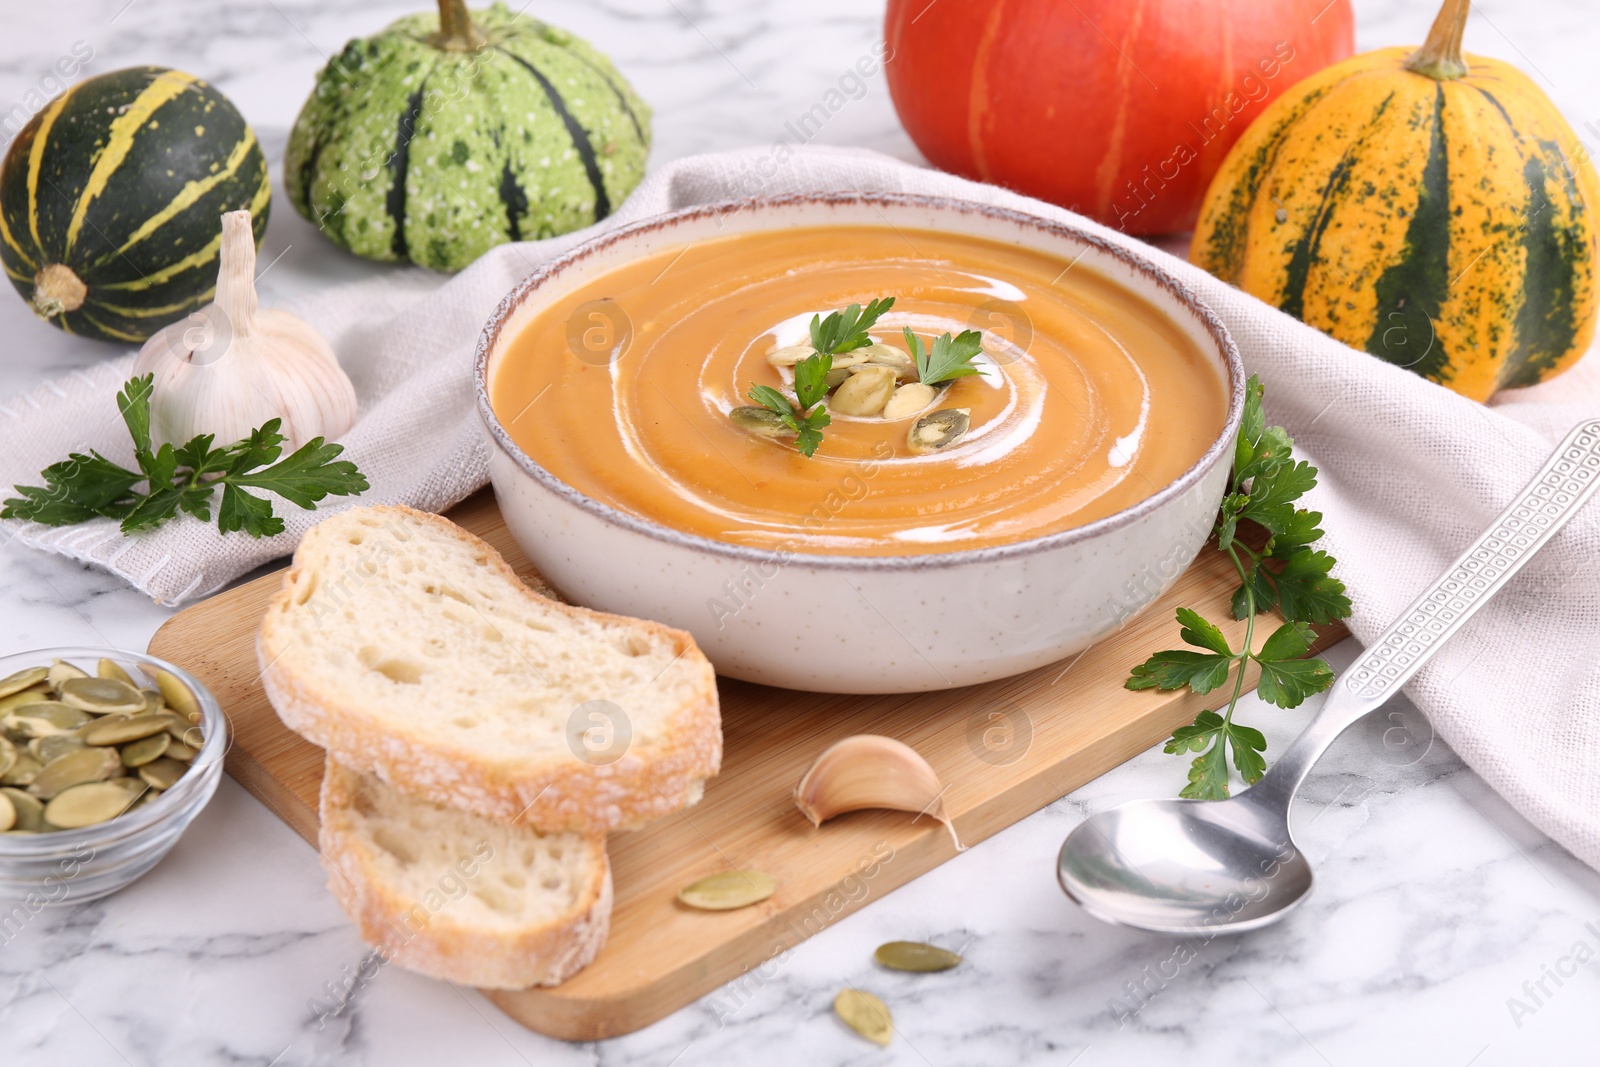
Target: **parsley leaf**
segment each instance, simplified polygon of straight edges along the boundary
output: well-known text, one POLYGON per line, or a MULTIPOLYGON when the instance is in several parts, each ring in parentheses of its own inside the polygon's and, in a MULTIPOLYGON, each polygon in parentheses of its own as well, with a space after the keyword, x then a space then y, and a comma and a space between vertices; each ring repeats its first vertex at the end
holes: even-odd
POLYGON ((842 353, 865 347, 873 343, 867 331, 896 302, 894 297, 872 300, 866 307, 853 303, 841 312, 832 312, 825 319, 814 314, 809 327, 812 346, 819 354, 829 355, 842 353))
POLYGON ((918 372, 918 379, 923 384, 932 386, 966 376, 984 373, 969 364, 981 351, 981 335, 978 331, 967 330, 953 338, 947 331, 933 341, 931 352, 925 350, 922 340, 908 328, 903 328, 903 335, 918 372))
POLYGON ((283 440, 278 419, 271 420, 242 440, 218 449, 212 435, 200 435, 177 447, 169 443, 155 447, 151 437, 150 404, 153 391, 153 375, 131 378, 117 395, 119 410, 133 443, 138 471, 127 470, 96 452, 72 454, 41 472, 45 487, 15 486, 17 496, 3 501, 0 517, 26 520, 52 526, 74 525, 98 516, 118 519, 125 534, 156 528, 182 512, 210 522, 210 502, 218 485, 224 490, 218 525, 223 534, 239 529, 255 537, 274 535, 286 527, 268 499, 244 492, 246 485, 272 492, 307 510, 329 495, 357 495, 370 486, 352 462, 337 459, 344 448, 316 438, 279 463, 283 440), (135 489, 144 482, 146 492, 135 489))
POLYGON ((1246 400, 1228 490, 1221 504, 1215 530, 1217 549, 1229 557, 1241 582, 1230 603, 1233 616, 1246 624, 1240 650, 1234 653, 1223 631, 1190 609, 1177 610, 1181 639, 1201 652, 1184 649, 1158 652, 1132 669, 1125 685, 1130 690, 1183 688, 1203 696, 1233 679, 1233 692, 1223 712, 1202 711, 1190 725, 1177 728, 1165 748, 1168 753, 1196 752, 1182 797, 1217 800, 1229 795, 1228 751, 1242 780, 1254 784, 1265 771, 1265 737, 1258 731, 1232 721, 1243 688, 1245 667, 1253 661, 1260 670, 1257 693, 1265 702, 1288 709, 1330 686, 1335 678, 1325 661, 1306 658, 1316 636, 1312 628, 1348 616, 1351 606, 1343 583, 1332 576, 1334 558, 1313 546, 1323 535, 1321 513, 1297 507, 1297 501, 1317 484, 1317 469, 1292 457, 1293 440, 1282 428, 1266 425, 1261 382, 1253 376, 1246 385, 1246 400), (1277 608, 1286 621, 1267 638, 1259 651, 1251 652, 1256 617, 1277 608), (1262 551, 1251 550, 1260 540, 1239 540, 1242 522, 1267 534, 1262 551))
POLYGON ((794 368, 798 405, 774 387, 753 384, 746 393, 749 398, 780 416, 785 425, 796 432, 796 448, 806 457, 810 458, 823 441, 822 429, 831 424, 831 417, 821 402, 827 391, 825 378, 831 369, 832 355, 817 353, 801 361, 794 368))
POLYGON ((1168 650, 1155 653, 1147 661, 1134 667, 1125 685, 1130 691, 1154 688, 1166 691, 1187 687, 1197 694, 1205 694, 1225 683, 1229 676, 1234 660, 1230 657, 1185 650, 1168 650))

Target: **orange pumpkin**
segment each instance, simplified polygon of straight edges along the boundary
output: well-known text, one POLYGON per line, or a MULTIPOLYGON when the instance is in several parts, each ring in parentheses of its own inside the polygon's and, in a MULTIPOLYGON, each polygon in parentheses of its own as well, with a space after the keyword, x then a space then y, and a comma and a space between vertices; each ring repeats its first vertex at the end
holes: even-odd
POLYGON ((1268 103, 1296 82, 1353 53, 1353 18, 1348 0, 949 0, 890 0, 886 16, 887 78, 896 108, 908 133, 931 163, 950 172, 997 184, 1079 211, 1132 234, 1160 233, 1191 228, 1207 186, 1237 138, 1268 103))

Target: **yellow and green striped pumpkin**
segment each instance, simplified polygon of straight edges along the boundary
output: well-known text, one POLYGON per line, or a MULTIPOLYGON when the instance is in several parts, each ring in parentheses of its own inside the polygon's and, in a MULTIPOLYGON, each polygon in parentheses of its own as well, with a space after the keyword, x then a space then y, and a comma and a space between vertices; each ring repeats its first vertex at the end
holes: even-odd
POLYGON ((0 169, 0 266, 39 316, 70 333, 119 342, 140 342, 209 301, 216 284, 223 212, 250 209, 258 245, 265 229, 270 196, 267 167, 255 135, 228 99, 204 81, 179 71, 149 66, 110 72, 75 85, 34 116, 12 144, 0 169))
POLYGON ((1566 370, 1591 344, 1600 300, 1595 279, 1600 181, 1583 145, 1547 97, 1525 76, 1506 63, 1459 52, 1469 0, 1447 0, 1425 46, 1413 53, 1394 47, 1357 56, 1303 80, 1266 110, 1237 143, 1207 192, 1191 249, 1192 262, 1347 344, 1403 366, 1481 402, 1501 388, 1531 385, 1566 370))

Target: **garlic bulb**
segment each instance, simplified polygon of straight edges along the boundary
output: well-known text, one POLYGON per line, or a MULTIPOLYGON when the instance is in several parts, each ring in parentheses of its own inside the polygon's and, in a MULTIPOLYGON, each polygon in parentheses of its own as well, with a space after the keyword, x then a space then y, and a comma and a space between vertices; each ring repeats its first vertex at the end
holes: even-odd
POLYGON ((259 309, 255 287, 256 250, 249 210, 223 214, 219 274, 213 301, 153 335, 142 348, 134 366, 134 375, 153 374, 152 435, 157 443, 182 444, 197 434, 213 434, 218 446, 244 438, 271 418, 281 418, 288 451, 315 437, 338 438, 354 423, 357 405, 354 388, 326 341, 305 321, 282 309, 259 309))

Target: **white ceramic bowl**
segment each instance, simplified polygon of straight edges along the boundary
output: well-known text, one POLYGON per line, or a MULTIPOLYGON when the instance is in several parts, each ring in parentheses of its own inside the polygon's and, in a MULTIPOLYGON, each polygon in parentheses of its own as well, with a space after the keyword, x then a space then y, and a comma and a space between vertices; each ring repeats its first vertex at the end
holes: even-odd
POLYGON ((1012 675, 1071 656, 1117 627, 1169 587, 1205 543, 1221 500, 1243 407, 1244 376, 1236 347, 1219 319, 1185 287, 1151 261, 1073 227, 970 202, 913 196, 832 194, 704 206, 663 215, 600 236, 536 271, 505 298, 481 335, 476 362, 477 403, 491 442, 490 475, 509 528, 539 571, 578 604, 655 620, 690 631, 720 674, 776 686, 847 693, 909 692, 956 687, 1012 675), (1227 382, 1228 412, 1222 431, 1200 459, 1178 479, 1131 508, 1079 528, 1002 546, 941 554, 865 557, 795 554, 723 543, 678 531, 598 502, 554 477, 518 448, 491 408, 487 384, 510 339, 546 304, 608 270, 654 252, 716 235, 829 224, 932 229, 978 236, 1037 249, 1110 277, 1166 313, 1196 343, 1227 382), (828 620, 826 625, 797 626, 801 618, 828 620))

